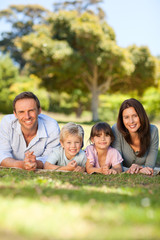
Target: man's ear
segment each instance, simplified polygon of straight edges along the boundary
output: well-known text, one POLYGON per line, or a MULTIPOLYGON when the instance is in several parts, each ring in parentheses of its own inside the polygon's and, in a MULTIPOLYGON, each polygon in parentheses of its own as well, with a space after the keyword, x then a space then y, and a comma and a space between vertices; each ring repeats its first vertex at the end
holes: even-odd
POLYGON ((62 141, 60 139, 60 143, 62 147, 63 149, 64 147, 64 145, 62 141))
POLYGON ((40 114, 42 110, 41 107, 38 109, 38 114, 40 114))
POLYGON ((15 111, 13 111, 14 114, 17 119, 17 115, 15 111))

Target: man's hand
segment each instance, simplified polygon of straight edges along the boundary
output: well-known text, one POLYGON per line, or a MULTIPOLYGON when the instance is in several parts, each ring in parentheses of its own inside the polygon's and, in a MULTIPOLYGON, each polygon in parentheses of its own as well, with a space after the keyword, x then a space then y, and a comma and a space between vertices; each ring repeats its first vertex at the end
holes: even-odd
POLYGON ((23 168, 26 170, 35 170, 37 168, 36 157, 33 153, 34 152, 29 152, 29 151, 25 153, 24 163, 23 168))

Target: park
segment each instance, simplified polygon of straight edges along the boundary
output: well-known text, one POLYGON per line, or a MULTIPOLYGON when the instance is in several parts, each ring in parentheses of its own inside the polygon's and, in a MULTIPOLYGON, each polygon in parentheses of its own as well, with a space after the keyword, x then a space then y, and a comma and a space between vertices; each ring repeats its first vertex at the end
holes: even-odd
MULTIPOLYGON (((84 1, 80 1, 81 5, 74 5, 72 10, 68 10, 69 5, 64 5, 62 10, 62 5, 56 5, 56 9, 52 12, 39 5, 12 5, 5 9, 0 11, 0 20, 8 21, 12 30, 3 32, 0 42, 0 121, 5 115, 13 113, 12 102, 16 95, 24 91, 34 92, 39 98, 43 113, 55 119, 61 128, 68 122, 74 122, 82 125, 85 133, 84 138, 84 150, 89 144, 89 137, 91 129, 95 122, 104 121, 112 125, 116 122, 120 105, 125 99, 133 97, 142 102, 151 123, 156 125, 160 132, 160 56, 154 57, 147 46, 140 47, 133 45, 126 48, 119 47, 116 41, 116 35, 113 28, 105 21, 105 14, 99 7, 99 1, 89 1, 88 6, 84 6, 84 1)), ((0 239, 15 240, 31 239, 38 240, 77 240, 134 239, 156 240, 160 239, 160 231, 159 227, 160 219, 160 148, 159 150, 156 165, 157 171, 152 175, 122 173, 114 175, 90 174, 85 173, 38 169, 31 171, 15 168, 0 167, 0 239)))

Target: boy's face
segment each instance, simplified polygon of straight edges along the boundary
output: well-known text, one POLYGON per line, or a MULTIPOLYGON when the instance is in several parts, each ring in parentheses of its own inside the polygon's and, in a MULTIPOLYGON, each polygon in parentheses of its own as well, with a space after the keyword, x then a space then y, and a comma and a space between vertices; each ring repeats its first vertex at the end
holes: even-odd
POLYGON ((71 134, 69 135, 65 138, 63 142, 61 141, 60 140, 61 145, 64 149, 65 150, 65 154, 68 160, 71 160, 80 150, 82 145, 82 141, 79 136, 75 135, 71 135, 71 134))

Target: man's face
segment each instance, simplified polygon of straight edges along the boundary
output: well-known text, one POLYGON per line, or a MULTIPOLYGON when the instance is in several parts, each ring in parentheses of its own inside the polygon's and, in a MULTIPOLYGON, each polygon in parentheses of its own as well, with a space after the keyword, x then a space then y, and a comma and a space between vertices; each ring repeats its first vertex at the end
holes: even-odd
POLYGON ((17 119, 18 119, 21 126, 22 133, 23 132, 31 132, 37 130, 38 124, 38 116, 41 112, 41 109, 38 109, 36 103, 34 99, 30 98, 25 98, 27 99, 21 99, 16 102, 15 107, 15 111, 14 113, 17 119))

